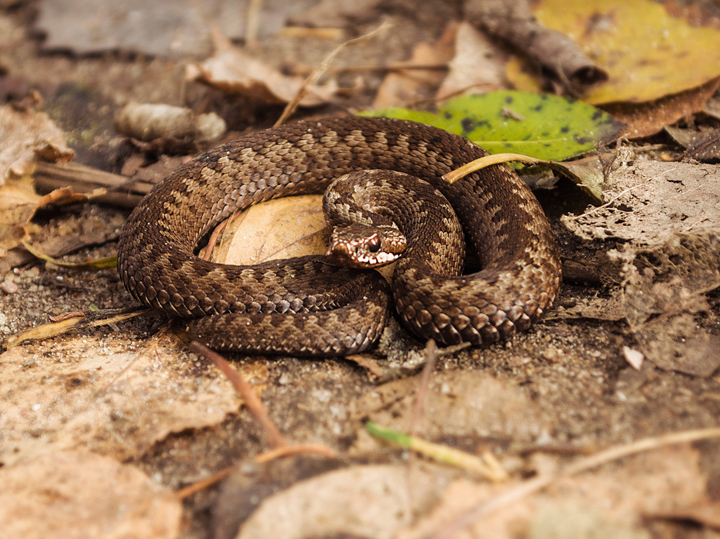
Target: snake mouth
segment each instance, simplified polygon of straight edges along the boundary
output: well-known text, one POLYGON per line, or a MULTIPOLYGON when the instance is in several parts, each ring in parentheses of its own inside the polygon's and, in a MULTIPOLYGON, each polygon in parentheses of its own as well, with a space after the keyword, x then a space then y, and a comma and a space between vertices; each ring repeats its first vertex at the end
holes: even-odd
POLYGON ((396 227, 381 227, 375 228, 355 223, 353 224, 336 227, 333 231, 326 254, 334 264, 352 268, 377 268, 393 263, 401 257, 407 246, 407 241, 405 237, 396 227))
POLYGON ((375 268, 384 266, 392 263, 399 259, 403 252, 392 252, 377 250, 373 251, 373 242, 366 239, 365 241, 349 243, 349 242, 331 242, 326 254, 333 263, 340 266, 354 268, 375 268))

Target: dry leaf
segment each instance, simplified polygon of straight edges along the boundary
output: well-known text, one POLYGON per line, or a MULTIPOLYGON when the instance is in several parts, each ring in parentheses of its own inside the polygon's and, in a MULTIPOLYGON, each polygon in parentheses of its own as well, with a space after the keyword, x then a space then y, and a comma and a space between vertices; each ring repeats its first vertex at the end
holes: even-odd
POLYGON ((659 132, 665 127, 673 124, 684 117, 703 111, 709 98, 713 95, 720 83, 720 79, 716 78, 699 87, 652 101, 643 103, 614 103, 603 105, 603 109, 617 119, 627 124, 623 134, 629 138, 640 138, 649 136, 659 132))
POLYGON ((322 195, 306 195, 306 196, 282 198, 253 206, 229 224, 223 233, 223 239, 213 255, 213 261, 227 264, 248 265, 270 260, 325 253, 329 234, 322 210, 322 195))
POLYGON ((645 514, 645 518, 687 521, 693 521, 704 526, 720 530, 720 503, 716 502, 714 503, 704 503, 697 505, 683 507, 675 509, 648 513, 645 514))
POLYGON ((149 479, 142 471, 131 465, 124 465, 109 458, 86 452, 53 452, 38 458, 0 470, 0 521, 2 525, 1 536, 28 539, 83 539, 87 538, 102 539, 138 538, 173 539, 179 535, 182 510, 181 504, 174 494, 149 479))
POLYGON ((627 346, 623 346, 623 354, 626 360, 634 369, 639 371, 641 368, 644 360, 644 356, 642 353, 627 346))
MULTIPOLYGON (((574 0, 545 0, 534 5, 535 15, 544 25, 567 34, 578 43, 586 54, 608 71, 610 79, 584 95, 583 99, 592 104, 616 102, 646 102, 695 88, 720 75, 720 33, 716 29, 692 27, 684 20, 671 17, 662 5, 648 0, 629 2, 622 0, 601 0, 593 2, 578 2, 574 0)), ((538 87, 535 81, 522 73, 522 66, 517 60, 508 64, 508 77, 518 89, 532 90, 538 87)))
POLYGON ((375 539, 391 539, 400 527, 409 524, 413 517, 414 512, 426 508, 447 482, 447 476, 432 467, 418 467, 410 479, 412 483, 412 496, 409 497, 407 469, 403 466, 378 465, 374 466, 357 466, 331 472, 297 483, 291 487, 263 501, 255 512, 242 526, 237 539, 262 539, 273 537, 293 538, 343 536, 371 537, 375 539))
MULTIPOLYGON (((198 2, 194 0, 157 0, 150 2, 143 0, 95 0, 90 3, 79 0, 47 0, 38 5, 39 14, 35 27, 48 36, 43 43, 44 50, 70 50, 79 54, 95 53, 112 50, 124 50, 154 56, 158 55, 179 58, 193 58, 204 57, 212 52, 210 28, 217 27, 225 35, 235 40, 246 39, 248 0, 218 0, 211 2, 198 2)), ((264 0, 261 7, 258 33, 261 38, 272 36, 283 28, 288 17, 300 13, 315 0, 264 0)))
MULTIPOLYGON (((0 461, 8 464, 53 450, 85 448, 123 460, 141 454, 170 433, 217 424, 229 413, 237 411, 241 403, 228 382, 205 360, 192 360, 172 346, 159 341, 145 348, 128 347, 127 340, 96 336, 58 338, 11 349, 0 356, 0 386, 3 390, 0 400, 0 430, 3 434, 3 443, 0 447, 0 461)), ((250 364, 246 377, 264 379, 267 374, 262 365, 253 373, 254 365, 250 364)))
MULTIPOLYGON (((511 539, 519 536, 528 537, 532 526, 545 507, 559 508, 571 504, 580 510, 593 512, 597 518, 598 528, 629 529, 637 533, 643 532, 638 526, 641 515, 662 510, 682 499, 684 504, 700 502, 704 498, 706 479, 699 466, 699 454, 690 444, 665 448, 626 459, 621 466, 608 466, 576 476, 561 479, 545 491, 520 500, 476 522, 459 535, 471 539, 479 538, 511 539)), ((460 515, 514 487, 471 483, 465 479, 458 479, 446 489, 439 505, 431 512, 424 515, 412 527, 397 534, 397 539, 419 539, 445 529, 460 515)), ((584 537, 574 533, 569 521, 563 536, 557 528, 546 537, 584 537)), ((631 537, 648 537, 641 535, 634 535, 631 537)), ((612 534, 601 536, 618 537, 612 534)))
MULTIPOLYGON (((426 98, 441 82, 444 76, 443 71, 414 69, 410 70, 391 72, 386 76, 378 90, 372 106, 373 109, 380 109, 394 106, 405 106, 411 102, 426 98)), ((451 23, 446 28, 443 34, 434 44, 420 43, 415 47, 411 58, 407 63, 411 65, 433 65, 444 64, 451 60, 453 53, 453 45, 457 28, 457 23, 451 23)))
POLYGON ((612 176, 613 189, 605 191, 605 197, 613 203, 589 210, 582 216, 563 216, 562 220, 566 227, 584 239, 600 239, 615 238, 641 245, 661 245, 678 233, 699 233, 720 223, 720 175, 716 166, 684 163, 666 163, 634 159, 632 167, 621 166, 612 176))
POLYGON ((55 155, 62 161, 70 161, 74 156, 74 151, 66 146, 64 132, 55 125, 46 113, 31 111, 17 111, 8 105, 0 106, 0 139, 3 143, 0 147, 0 186, 9 178, 13 177, 17 178, 27 175, 31 170, 31 165, 35 158, 35 151, 40 148, 51 146, 55 155))
MULTIPOLYGON (((233 45, 226 39, 216 33, 214 37, 216 52, 212 57, 200 63, 189 66, 186 77, 189 80, 198 80, 204 82, 229 94, 240 94, 252 100, 273 104, 284 104, 290 102, 301 87, 304 79, 300 77, 293 77, 284 75, 278 71, 233 45)), ((300 102, 300 106, 313 107, 330 102, 339 88, 334 80, 322 85, 310 85, 307 89, 307 93, 300 102)))
MULTIPOLYGON (((551 432, 553 427, 545 418, 536 404, 519 388, 480 372, 458 372, 441 373, 434 377, 427 396, 425 407, 433 412, 425 418, 423 428, 418 432, 422 437, 431 441, 451 438, 477 441, 489 437, 525 442, 533 441, 551 432)), ((416 376, 383 384, 369 392, 354 403, 353 414, 356 418, 365 418, 391 429, 408 433, 411 424, 418 382, 416 376)), ((370 450, 378 446, 374 443, 365 447, 355 446, 360 450, 370 450)), ((367 439, 363 434, 358 440, 364 445, 367 439)))
POLYGON ((467 22, 461 22, 458 27, 455 37, 455 55, 449 63, 449 70, 436 95, 436 100, 442 100, 452 96, 470 93, 482 93, 503 88, 504 72, 498 57, 501 53, 499 48, 484 35, 467 22))

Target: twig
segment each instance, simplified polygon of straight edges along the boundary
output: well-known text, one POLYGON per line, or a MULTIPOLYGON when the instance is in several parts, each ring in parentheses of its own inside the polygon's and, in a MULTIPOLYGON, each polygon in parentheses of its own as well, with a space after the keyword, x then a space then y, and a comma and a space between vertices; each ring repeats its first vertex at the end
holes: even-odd
POLYGON ((462 515, 448 526, 429 536, 433 539, 449 539, 468 527, 477 523, 481 519, 530 495, 542 490, 561 478, 571 476, 621 458, 669 445, 720 437, 720 427, 685 431, 647 438, 625 445, 612 447, 589 457, 584 458, 568 466, 558 473, 533 479, 519 485, 510 488, 462 515))
MULTIPOLYGON (((261 464, 283 457, 301 453, 317 453, 330 458, 334 458, 338 455, 328 447, 320 444, 307 444, 305 445, 285 446, 262 453, 252 458, 256 463, 261 464)), ((175 493, 178 499, 182 500, 215 484, 227 478, 237 466, 233 465, 222 470, 206 478, 196 482, 180 490, 175 493)))
POLYGON ((209 261, 212 255, 212 252, 216 245, 221 233, 226 227, 229 221, 230 220, 226 219, 218 224, 213 231, 200 257, 204 260, 209 261))
POLYGON ((196 482, 174 493, 179 500, 184 500, 192 495, 205 489, 223 480, 229 476, 236 466, 230 466, 206 478, 196 482))
POLYGON ((423 415, 424 407, 430 382, 438 356, 437 346, 434 340, 430 339, 427 343, 423 352, 425 359, 425 363, 418 382, 418 388, 413 409, 412 419, 409 431, 410 436, 416 436, 423 415))
POLYGON ((145 194, 149 193, 153 186, 150 182, 132 179, 122 175, 114 174, 76 163, 56 164, 38 161, 36 167, 34 178, 38 192, 49 192, 55 189, 68 186, 78 193, 90 193, 101 187, 108 189, 105 194, 92 197, 96 201, 128 208, 132 208, 136 206, 145 194))
MULTIPOLYGON (((373 71, 386 72, 413 70, 445 70, 449 69, 448 63, 432 64, 411 64, 395 63, 388 65, 378 65, 380 64, 330 67, 325 71, 328 73, 353 73, 373 71)), ((290 73, 298 75, 306 75, 312 73, 315 68, 311 66, 301 65, 296 65, 289 68, 290 73)))
POLYGON ((265 463, 275 459, 300 453, 316 453, 331 458, 336 458, 337 454, 329 447, 321 444, 301 444, 297 445, 279 447, 263 453, 253 458, 258 463, 265 463))
POLYGON ((191 351, 212 361, 218 369, 222 371, 238 392, 248 408, 265 431, 269 445, 273 448, 278 448, 286 445, 284 440, 280 432, 272 422, 266 412, 262 403, 250 385, 239 372, 234 369, 221 355, 211 350, 204 345, 196 341, 192 341, 189 346, 191 351))
POLYGON ((717 142, 720 140, 720 131, 713 136, 704 141, 699 146, 695 148, 690 151, 686 150, 685 157, 693 158, 699 153, 708 147, 708 146, 717 142))
POLYGON ((284 124, 287 119, 296 109, 300 102, 307 93, 309 86, 315 84, 320 77, 324 74, 335 57, 339 52, 347 46, 353 45, 369 39, 388 29, 391 25, 385 21, 381 26, 370 32, 362 36, 346 41, 330 53, 323 61, 303 82, 292 101, 288 103, 280 118, 275 123, 274 128, 284 124))
POLYGON ((247 18, 247 22, 245 30, 245 40, 248 47, 253 47, 257 45, 260 22, 260 16, 263 0, 250 0, 246 14, 247 18))
POLYGON ((644 185, 645 184, 637 184, 639 185, 632 186, 626 189, 621 192, 604 204, 595 207, 587 211, 577 215, 566 216, 565 219, 569 221, 573 221, 599 211, 610 206, 617 200, 627 193, 635 189, 644 185))

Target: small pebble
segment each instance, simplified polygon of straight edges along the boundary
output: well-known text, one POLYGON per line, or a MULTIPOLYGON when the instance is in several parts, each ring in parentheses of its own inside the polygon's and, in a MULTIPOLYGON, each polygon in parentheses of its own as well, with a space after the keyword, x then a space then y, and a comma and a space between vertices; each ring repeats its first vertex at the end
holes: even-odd
POLYGON ((6 280, 1 283, 0 285, 0 289, 7 294, 13 294, 17 292, 18 290, 18 285, 15 283, 11 281, 6 280))

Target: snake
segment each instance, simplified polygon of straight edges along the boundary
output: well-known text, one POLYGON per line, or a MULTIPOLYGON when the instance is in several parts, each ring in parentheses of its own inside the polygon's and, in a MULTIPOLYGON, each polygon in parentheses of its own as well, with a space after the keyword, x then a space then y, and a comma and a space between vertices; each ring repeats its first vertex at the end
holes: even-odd
MULTIPOLYGON (((441 347, 467 342, 476 347, 510 339, 518 332, 527 330, 553 303, 560 287, 561 267, 557 244, 543 209, 523 180, 508 165, 495 165, 476 171, 450 185, 441 178, 450 171, 489 154, 465 138, 428 125, 405 120, 376 117, 348 116, 297 122, 245 135, 206 151, 169 174, 136 206, 121 230, 118 246, 118 269, 121 281, 135 299, 180 321, 191 337, 215 349, 251 353, 320 357, 344 356, 373 348, 394 310, 401 323, 420 340, 434 339, 441 347), (335 195, 325 198, 325 207, 344 199, 353 199, 361 209, 373 205, 357 184, 344 179, 364 171, 381 178, 385 190, 398 193, 393 202, 379 203, 386 229, 398 229, 409 238, 391 286, 375 270, 337 266, 345 258, 352 258, 354 247, 337 254, 350 243, 341 239, 333 256, 315 255, 243 266, 212 263, 196 255, 215 227, 236 212, 267 200, 294 195, 325 192, 332 183, 335 195), (427 198, 432 191, 450 204, 452 214, 434 210, 443 202, 426 202, 421 217, 407 218, 407 203, 427 198), (478 271, 463 274, 464 245, 480 266, 478 271), (402 187, 406 175, 428 185, 417 192, 402 187), (415 221, 430 227, 431 233, 415 234, 408 229, 415 221), (462 239, 449 239, 452 218, 459 223, 462 239)), ((365 251, 389 259, 382 240, 372 234, 365 251)), ((376 217, 360 217, 366 226, 376 217)))

